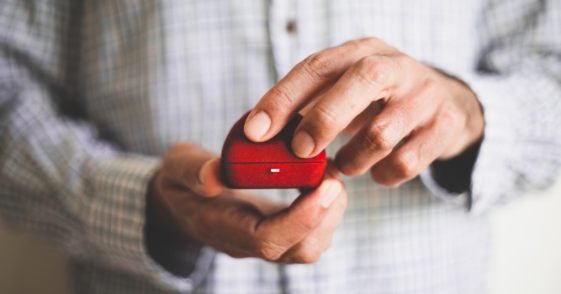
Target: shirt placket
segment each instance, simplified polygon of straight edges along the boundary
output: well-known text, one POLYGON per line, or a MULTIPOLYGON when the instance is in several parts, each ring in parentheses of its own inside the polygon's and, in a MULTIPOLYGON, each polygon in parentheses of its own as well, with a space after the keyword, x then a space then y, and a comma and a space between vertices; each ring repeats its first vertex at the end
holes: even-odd
POLYGON ((296 0, 272 0, 269 11, 269 33, 271 46, 275 69, 277 76, 277 80, 279 80, 287 74, 292 67, 294 57, 297 46, 297 33, 296 10, 296 0))

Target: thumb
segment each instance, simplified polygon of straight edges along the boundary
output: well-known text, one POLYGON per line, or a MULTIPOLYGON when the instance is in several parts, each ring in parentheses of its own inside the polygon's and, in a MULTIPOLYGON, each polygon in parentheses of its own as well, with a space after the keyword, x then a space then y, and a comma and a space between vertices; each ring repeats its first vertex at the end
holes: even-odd
POLYGON ((257 234, 261 234, 261 239, 285 248, 290 248, 305 237, 320 224, 328 209, 337 197, 344 192, 342 183, 338 180, 331 178, 326 178, 319 187, 306 194, 302 195, 292 203, 290 207, 280 212, 274 216, 266 219, 257 227, 257 234))
POLYGON ((168 152, 164 160, 164 165, 162 170, 165 176, 175 184, 188 188, 197 194, 207 197, 215 196, 221 193, 225 187, 221 180, 220 171, 220 158, 216 156, 212 153, 194 144, 182 143, 173 146, 168 152))

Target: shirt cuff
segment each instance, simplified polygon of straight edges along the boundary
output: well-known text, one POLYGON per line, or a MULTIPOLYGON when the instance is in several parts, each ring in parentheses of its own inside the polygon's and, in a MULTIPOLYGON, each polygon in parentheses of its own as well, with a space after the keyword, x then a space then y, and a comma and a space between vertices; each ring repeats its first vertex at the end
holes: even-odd
POLYGON ((457 202, 467 201, 471 214, 481 214, 497 203, 505 200, 506 187, 510 187, 515 180, 515 175, 508 167, 510 157, 516 152, 515 133, 509 115, 516 113, 513 105, 506 99, 501 99, 509 90, 510 84, 500 82, 500 78, 488 76, 483 77, 472 74, 466 74, 459 78, 473 90, 482 106, 485 122, 484 136, 472 169, 470 190, 460 193, 451 193, 438 184, 433 177, 429 168, 422 172, 421 178, 426 186, 437 196, 448 201, 457 202))
POLYGON ((420 177, 423 183, 433 194, 446 201, 461 205, 466 203, 469 199, 469 191, 461 192, 463 193, 450 192, 444 188, 439 185, 434 179, 431 174, 430 167, 423 171, 420 175, 420 177))
POLYGON ((100 243, 98 247, 111 263, 112 267, 119 268, 149 278, 163 288, 184 291, 190 291, 200 283, 206 275, 215 252, 209 248, 204 248, 195 256, 191 260, 195 263, 193 272, 185 278, 175 276, 164 269, 150 257, 145 246, 145 238, 144 234, 146 195, 150 180, 160 165, 160 161, 154 158, 136 155, 126 155, 98 162, 92 167, 93 181, 90 186, 93 190, 90 207, 86 218, 92 239, 100 243))
POLYGON ((497 203, 506 201, 510 197, 514 198, 516 193, 509 193, 509 189, 516 180, 516 175, 509 167, 512 157, 521 153, 517 151, 516 134, 510 117, 519 112, 509 99, 503 99, 511 90, 511 84, 502 82, 496 77, 471 77, 466 77, 466 81, 477 96, 483 108, 485 121, 484 137, 472 172, 471 201, 471 213, 480 214, 486 211, 497 203))

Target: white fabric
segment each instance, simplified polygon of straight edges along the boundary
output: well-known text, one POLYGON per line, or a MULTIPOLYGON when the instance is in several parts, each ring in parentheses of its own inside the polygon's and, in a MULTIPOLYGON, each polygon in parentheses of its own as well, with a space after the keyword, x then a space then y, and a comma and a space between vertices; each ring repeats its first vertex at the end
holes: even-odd
MULTIPOLYGON (((557 176, 560 162, 561 118, 561 1, 515 0, 462 1, 430 0, 371 1, 317 0, 304 1, 212 0, 143 1, 139 0, 57 0, 39 1, 5 0, 0 5, 0 214, 8 225, 40 236, 72 258, 73 285, 77 293, 160 293, 191 290, 206 293, 485 293, 489 235, 485 211, 496 204, 517 197, 526 191, 548 186, 557 176), (332 246, 316 264, 279 266, 256 259, 234 259, 205 248, 193 273, 187 280, 171 276, 150 259, 143 245, 144 201, 147 182, 159 164, 157 159, 176 141, 193 141, 219 154, 225 136, 235 121, 252 107, 271 86, 307 55, 346 41, 369 36, 377 37, 418 60, 444 70, 466 81, 475 91, 484 107, 486 122, 485 137, 473 172, 471 197, 473 214, 468 213, 467 198, 448 195, 425 172, 426 187, 418 178, 392 190, 375 184, 367 175, 344 179, 349 195, 348 210, 333 238, 332 246), (285 29, 291 20, 298 26, 294 34, 285 29), (72 119, 63 115, 69 107, 75 111, 72 119)), ((261 191, 264 196, 287 202, 297 195, 295 191, 261 191)), ((346 138, 337 138, 327 149, 332 156, 346 138)))

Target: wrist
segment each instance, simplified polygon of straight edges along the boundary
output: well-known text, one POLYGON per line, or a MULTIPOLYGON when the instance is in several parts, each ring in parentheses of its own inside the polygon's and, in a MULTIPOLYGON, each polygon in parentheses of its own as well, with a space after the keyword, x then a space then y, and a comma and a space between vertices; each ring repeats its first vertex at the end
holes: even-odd
POLYGON ((460 79, 438 68, 433 68, 441 79, 441 83, 444 87, 450 98, 465 118, 465 122, 463 130, 457 139, 439 159, 444 160, 459 156, 477 143, 483 139, 485 124, 483 109, 475 93, 470 86, 460 79))
POLYGON ((179 230, 179 226, 167 204, 163 199, 158 187, 159 182, 159 171, 150 182, 146 197, 145 226, 144 225, 145 245, 148 253, 152 259, 169 272, 177 276, 186 277, 193 271, 196 261, 202 247, 202 244, 195 242, 179 230))

